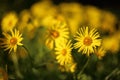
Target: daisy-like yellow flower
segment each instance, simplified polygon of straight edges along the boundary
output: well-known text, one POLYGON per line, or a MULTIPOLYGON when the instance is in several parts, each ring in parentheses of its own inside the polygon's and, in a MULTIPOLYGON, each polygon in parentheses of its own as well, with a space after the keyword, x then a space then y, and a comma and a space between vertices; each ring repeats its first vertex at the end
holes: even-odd
POLYGON ((101 39, 97 39, 101 36, 100 35, 95 28, 90 29, 87 27, 83 27, 82 29, 81 27, 75 36, 75 40, 77 41, 74 45, 75 50, 77 48, 79 48, 78 51, 79 52, 83 51, 82 52, 82 53, 87 55, 88 56, 92 53, 94 53, 94 48, 95 50, 96 46, 100 46, 101 44, 101 39))
POLYGON ((3 17, 3 18, 1 22, 1 25, 2 31, 7 32, 13 29, 16 25, 18 21, 18 18, 15 12, 11 12, 7 14, 3 17))
POLYGON ((45 43, 47 46, 48 47, 51 49, 53 49, 54 45, 57 45, 55 44, 60 43, 58 42, 64 39, 68 39, 69 37, 69 30, 66 23, 61 21, 59 21, 54 24, 53 25, 53 26, 47 28, 47 33, 45 34, 46 38, 46 42, 45 43))
POLYGON ((61 41, 61 43, 58 43, 60 44, 55 47, 55 51, 57 62, 61 65, 65 65, 71 63, 73 60, 71 53, 72 49, 72 46, 71 41, 66 40, 62 40, 64 41, 61 41))
POLYGON ((0 38, 1 42, 2 41, 1 45, 4 49, 5 47, 5 51, 8 50, 9 50, 9 53, 13 50, 15 53, 17 49, 18 44, 19 46, 24 45, 20 42, 24 39, 21 37, 23 35, 19 33, 20 32, 15 29, 15 31, 11 30, 11 34, 5 33, 4 31, 3 36, 4 34, 5 38, 0 38))
POLYGON ((99 47, 101 48, 97 48, 99 49, 95 51, 96 56, 97 54, 98 59, 102 59, 105 55, 106 54, 106 50, 102 47, 99 47))

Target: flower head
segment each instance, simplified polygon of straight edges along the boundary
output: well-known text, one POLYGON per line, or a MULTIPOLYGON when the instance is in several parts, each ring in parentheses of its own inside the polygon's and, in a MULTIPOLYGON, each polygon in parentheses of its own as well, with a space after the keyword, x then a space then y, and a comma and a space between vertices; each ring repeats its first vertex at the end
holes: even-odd
POLYGON ((53 26, 48 28, 47 30, 46 39, 46 45, 52 46, 50 48, 52 49, 55 43, 55 45, 58 43, 60 43, 58 42, 64 39, 68 39, 69 37, 69 31, 68 27, 67 27, 65 22, 57 21, 59 22, 56 22, 53 26))
POLYGON ((21 37, 23 35, 19 33, 20 32, 15 29, 15 31, 11 30, 11 33, 10 31, 11 34, 5 33, 4 31, 3 36, 4 34, 5 38, 0 38, 0 40, 3 42, 1 44, 4 49, 5 47, 5 50, 9 50, 9 53, 13 50, 15 53, 17 49, 18 44, 19 45, 21 45, 19 46, 24 45, 20 42, 24 39, 21 37))
POLYGON ((90 29, 87 27, 83 27, 82 29, 81 27, 75 36, 75 40, 78 41, 74 44, 74 48, 79 48, 78 51, 78 52, 82 51, 83 54, 87 54, 88 57, 90 55, 88 54, 94 53, 94 48, 95 50, 96 46, 100 46, 101 44, 101 39, 97 39, 101 36, 100 35, 95 28, 91 29, 90 29))
POLYGON ((106 51, 103 47, 99 47, 101 48, 97 48, 99 49, 95 51, 95 53, 99 59, 101 59, 105 56, 106 52, 106 51))
POLYGON ((7 14, 3 17, 1 24, 2 30, 5 32, 7 32, 13 29, 16 25, 18 21, 18 18, 15 12, 11 12, 7 14))
POLYGON ((71 62, 73 59, 71 54, 72 48, 72 46, 71 41, 64 40, 61 42, 62 44, 57 45, 55 49, 56 58, 59 64, 61 65, 65 65, 69 63, 71 63, 71 62))

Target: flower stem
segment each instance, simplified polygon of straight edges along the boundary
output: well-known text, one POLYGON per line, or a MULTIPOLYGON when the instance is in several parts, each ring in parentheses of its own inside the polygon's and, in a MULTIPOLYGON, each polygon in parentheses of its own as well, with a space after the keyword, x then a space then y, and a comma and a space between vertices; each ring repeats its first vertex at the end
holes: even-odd
POLYGON ((73 74, 73 79, 76 80, 77 80, 77 77, 75 71, 73 74))
POLYGON ((90 59, 89 60, 89 56, 86 62, 83 67, 78 74, 80 77, 81 75, 86 67, 87 67, 88 64, 90 59))
POLYGON ((22 47, 28 52, 28 56, 30 60, 31 64, 32 67, 33 65, 32 59, 33 60, 28 49, 24 46, 22 47))
POLYGON ((109 80, 110 77, 116 73, 119 69, 117 68, 115 68, 110 74, 105 77, 105 80, 109 80))

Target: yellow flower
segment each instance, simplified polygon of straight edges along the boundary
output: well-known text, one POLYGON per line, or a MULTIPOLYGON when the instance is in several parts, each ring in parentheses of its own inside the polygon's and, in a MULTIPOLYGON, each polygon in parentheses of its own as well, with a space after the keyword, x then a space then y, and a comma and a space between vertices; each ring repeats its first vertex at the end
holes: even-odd
POLYGON ((58 14, 54 15, 47 16, 41 21, 41 25, 45 27, 51 27, 51 26, 59 21, 65 21, 65 19, 62 15, 58 14))
POLYGON ((38 18, 34 18, 31 14, 29 10, 23 10, 20 14, 20 20, 17 26, 18 26, 19 31, 25 33, 25 35, 28 37, 26 38, 33 39, 35 35, 35 31, 40 25, 39 19, 38 18))
POLYGON ((63 72, 73 72, 71 73, 75 72, 77 64, 78 63, 72 62, 71 63, 64 65, 59 65, 59 69, 63 72))
POLYGON ((13 29, 16 25, 18 21, 18 18, 15 12, 11 12, 7 14, 3 17, 3 18, 1 22, 1 25, 2 31, 7 32, 13 29))
POLYGON ((38 17, 36 18, 41 18, 41 19, 45 17, 46 16, 50 15, 54 15, 56 12, 57 11, 55 6, 53 5, 51 1, 45 0, 47 1, 38 2, 32 5, 31 9, 30 10, 32 14, 35 18, 38 17))
POLYGON ((85 8, 85 12, 86 14, 85 19, 89 25, 91 25, 95 27, 100 27, 101 25, 102 14, 101 16, 102 11, 98 8, 93 6, 86 6, 85 8))
POLYGON ((115 32, 115 27, 117 23, 117 17, 112 13, 108 11, 103 11, 103 15, 102 13, 103 18, 101 24, 101 29, 105 31, 109 31, 111 33, 115 32))
POLYGON ((75 36, 75 40, 78 41, 74 44, 74 48, 79 48, 78 51, 78 52, 82 51, 82 53, 87 55, 88 56, 92 53, 94 53, 94 48, 95 50, 96 46, 100 46, 101 44, 101 39, 97 39, 101 36, 100 35, 95 28, 90 29, 87 27, 83 27, 82 29, 81 27, 75 36))
POLYGON ((19 17, 20 15, 20 17, 17 27, 18 25, 18 28, 21 32, 25 30, 23 29, 26 29, 27 24, 30 23, 32 17, 29 10, 23 10, 22 12, 21 10, 19 17))
POLYGON ((18 44, 19 46, 24 45, 20 42, 24 39, 21 37, 23 35, 19 33, 20 32, 15 29, 15 31, 11 30, 11 34, 5 33, 2 34, 6 37, 4 38, 0 38, 0 40, 3 42, 1 44, 4 49, 5 47, 5 51, 8 50, 9 50, 9 53, 13 50, 15 53, 17 49, 18 44))
POLYGON ((70 32, 71 32, 73 36, 77 30, 79 26, 80 25, 84 23, 84 16, 83 18, 84 14, 83 6, 77 3, 63 3, 59 5, 61 14, 64 16, 68 23, 70 28, 70 32), (74 27, 73 28, 73 26, 74 26, 74 27))
POLYGON ((46 40, 45 44, 48 46, 49 44, 49 48, 52 49, 54 46, 55 45, 60 41, 64 39, 68 39, 69 37, 69 31, 68 27, 67 27, 65 22, 58 21, 57 23, 56 23, 52 26, 47 28, 47 33, 45 34, 46 40))
POLYGON ((113 36, 104 37, 103 40, 102 44, 105 49, 112 52, 113 53, 117 53, 119 51, 120 47, 119 43, 120 45, 120 42, 118 38, 120 36, 116 35, 111 35, 113 36))
POLYGON ((72 46, 71 41, 66 40, 62 40, 64 41, 61 41, 61 43, 58 43, 60 44, 55 47, 55 51, 57 62, 61 65, 65 65, 71 63, 73 60, 71 53, 72 49, 72 46))
POLYGON ((95 51, 95 53, 99 59, 101 59, 105 56, 106 52, 106 51, 103 47, 99 47, 101 48, 97 48, 99 49, 95 51))
POLYGON ((70 68, 70 72, 75 72, 75 68, 76 70, 77 62, 76 64, 75 62, 71 64, 70 67, 67 68, 70 68))

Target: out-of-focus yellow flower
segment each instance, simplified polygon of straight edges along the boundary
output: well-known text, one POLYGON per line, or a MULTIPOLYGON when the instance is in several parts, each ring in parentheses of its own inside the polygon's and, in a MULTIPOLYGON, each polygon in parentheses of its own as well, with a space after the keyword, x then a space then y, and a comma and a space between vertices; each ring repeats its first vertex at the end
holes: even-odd
POLYGON ((47 16, 42 20, 41 25, 45 27, 50 27, 54 25, 52 24, 55 24, 59 21, 65 21, 65 20, 64 16, 60 15, 61 14, 57 14, 55 15, 51 15, 47 16))
POLYGON ((53 24, 53 26, 47 28, 46 35, 45 33, 46 42, 45 43, 47 47, 50 47, 48 48, 53 49, 54 46, 62 40, 64 39, 68 39, 69 37, 69 30, 67 24, 64 22, 58 21, 57 23, 53 24), (48 46, 48 45, 49 45, 50 46, 48 46))
POLYGON ((71 41, 65 40, 61 41, 55 48, 55 52, 57 61, 60 65, 65 65, 71 63, 73 59, 71 53, 72 49, 72 45, 71 41))
POLYGON ((77 63, 72 63, 74 64, 71 64, 70 68, 70 72, 75 72, 77 63))
POLYGON ((36 36, 35 35, 36 28, 31 22, 27 24, 25 30, 26 28, 26 32, 25 33, 28 39, 32 39, 36 36))
POLYGON ((110 12, 106 11, 103 11, 102 15, 103 17, 101 24, 101 29, 105 31, 114 32, 115 32, 115 28, 117 21, 117 19, 115 15, 110 12))
POLYGON ((78 63, 72 62, 71 63, 64 65, 60 65, 59 68, 62 72, 73 72, 71 73, 75 72, 77 64, 78 63))
POLYGON ((31 14, 29 10, 26 9, 20 12, 20 20, 24 22, 28 22, 31 17, 31 14))
POLYGON ((15 12, 9 12, 11 13, 7 13, 3 18, 1 22, 1 25, 2 31, 7 32, 13 29, 16 25, 18 21, 18 18, 15 12))
POLYGON ((37 18, 41 18, 39 19, 46 17, 44 16, 52 15, 56 14, 56 8, 52 3, 51 1, 45 0, 47 1, 38 2, 32 5, 31 9, 30 10, 33 16, 37 18))
POLYGON ((82 29, 81 27, 75 36, 75 40, 78 41, 74 44, 74 48, 79 48, 78 51, 78 52, 82 51, 82 53, 87 55, 88 56, 92 53, 94 53, 94 48, 95 50, 96 46, 100 46, 101 44, 101 39, 97 39, 101 36, 100 35, 95 28, 90 29, 89 27, 82 27, 82 29))
POLYGON ((84 20, 84 16, 83 18, 84 14, 83 11, 84 13, 83 8, 83 6, 77 3, 63 3, 59 5, 60 11, 63 16, 64 16, 68 23, 70 28, 70 30, 72 34, 73 35, 74 35, 80 25, 83 24, 84 20))
POLYGON ((21 11, 21 12, 19 16, 20 17, 17 27, 18 25, 18 28, 21 32, 25 29, 27 25, 31 20, 31 15, 29 10, 25 10, 21 11))
POLYGON ((25 32, 25 33, 27 37, 27 38, 31 39, 34 38, 35 34, 35 31, 40 25, 41 24, 38 18, 34 18, 31 14, 29 10, 23 10, 20 14, 20 19, 18 24, 18 28, 21 32, 25 32))
POLYGON ((45 27, 49 27, 53 25, 53 23, 54 25, 56 21, 55 17, 50 15, 50 16, 45 17, 42 21, 41 25, 45 27))
POLYGON ((33 24, 35 28, 39 28, 41 25, 41 20, 37 18, 33 18, 32 20, 32 24, 33 24))
POLYGON ((105 49, 112 52, 113 53, 117 53, 119 51, 120 47, 120 40, 119 42, 118 36, 113 35, 113 36, 104 37, 103 40, 102 44, 105 49))
POLYGON ((5 38, 0 38, 0 40, 3 42, 1 44, 4 49, 5 47, 5 51, 8 50, 9 50, 9 53, 13 50, 15 53, 17 49, 18 44, 20 46, 24 45, 20 42, 23 40, 22 35, 23 34, 18 33, 20 32, 15 29, 14 33, 12 29, 11 32, 11 34, 10 34, 3 32, 3 36, 4 34, 5 38))
POLYGON ((98 48, 95 52, 95 53, 99 59, 101 59, 105 56, 106 52, 106 51, 102 46, 98 48))
POLYGON ((87 6, 85 7, 85 11, 86 17, 85 15, 86 20, 85 18, 87 24, 95 27, 100 27, 101 25, 102 13, 101 15, 102 11, 101 10, 93 6, 87 6))

